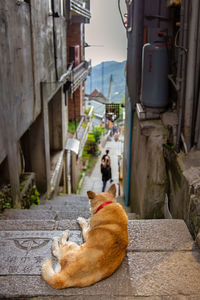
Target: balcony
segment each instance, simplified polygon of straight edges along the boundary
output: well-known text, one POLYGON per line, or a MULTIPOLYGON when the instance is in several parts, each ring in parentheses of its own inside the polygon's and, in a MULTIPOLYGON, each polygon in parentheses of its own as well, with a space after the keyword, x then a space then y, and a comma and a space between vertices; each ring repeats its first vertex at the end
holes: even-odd
POLYGON ((69 19, 73 21, 71 22, 89 23, 90 17, 91 19, 90 6, 90 0, 85 1, 83 0, 68 0, 69 14, 69 19))
POLYGON ((88 61, 84 61, 81 63, 71 71, 71 83, 72 81, 71 90, 71 96, 85 79, 86 81, 86 79, 89 74, 91 70, 91 61, 87 62, 88 61))

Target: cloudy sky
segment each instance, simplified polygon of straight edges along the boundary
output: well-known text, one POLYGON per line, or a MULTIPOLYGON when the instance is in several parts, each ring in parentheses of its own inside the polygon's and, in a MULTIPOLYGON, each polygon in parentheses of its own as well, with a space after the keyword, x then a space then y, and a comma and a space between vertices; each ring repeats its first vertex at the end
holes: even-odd
MULTIPOLYGON (((117 61, 122 61, 126 59, 126 49, 127 45, 126 36, 126 32, 121 20, 118 8, 118 0, 90 0, 91 6, 91 13, 92 17, 90 23, 85 25, 86 42, 90 45, 101 45, 104 47, 86 47, 86 59, 92 59, 92 65, 94 66, 104 61, 114 60, 117 61)), ((122 13, 125 14, 125 1, 121 0, 122 13)))

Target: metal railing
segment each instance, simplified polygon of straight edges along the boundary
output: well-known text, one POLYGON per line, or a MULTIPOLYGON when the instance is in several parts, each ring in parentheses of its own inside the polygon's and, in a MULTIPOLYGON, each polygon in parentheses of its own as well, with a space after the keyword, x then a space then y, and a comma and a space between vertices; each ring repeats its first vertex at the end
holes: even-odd
POLYGON ((87 77, 90 72, 91 68, 91 61, 87 62, 88 61, 85 61, 81 63, 76 67, 72 70, 71 75, 71 83, 72 81, 71 90, 71 96, 85 79, 86 80, 87 77))
POLYGON ((89 131, 91 128, 92 122, 92 118, 93 108, 92 106, 88 115, 86 115, 82 116, 81 120, 78 127, 77 128, 75 135, 74 133, 74 138, 78 139, 80 141, 79 156, 79 158, 82 154, 83 149, 86 142, 89 131), (87 123, 86 124, 86 126, 83 126, 83 122, 87 123))
POLYGON ((91 14, 89 10, 85 7, 84 8, 84 3, 86 3, 82 0, 83 1, 79 0, 70 0, 70 11, 75 14, 80 15, 89 19, 91 18, 91 14))

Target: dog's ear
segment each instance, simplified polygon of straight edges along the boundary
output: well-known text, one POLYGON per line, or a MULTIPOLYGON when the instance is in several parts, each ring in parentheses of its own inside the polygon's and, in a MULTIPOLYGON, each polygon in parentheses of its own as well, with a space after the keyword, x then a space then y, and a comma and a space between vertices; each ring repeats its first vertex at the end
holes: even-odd
POLYGON ((114 198, 116 195, 116 188, 115 184, 112 184, 109 189, 108 192, 112 194, 114 198))
POLYGON ((88 198, 90 199, 94 199, 96 195, 95 193, 91 191, 87 191, 88 198))

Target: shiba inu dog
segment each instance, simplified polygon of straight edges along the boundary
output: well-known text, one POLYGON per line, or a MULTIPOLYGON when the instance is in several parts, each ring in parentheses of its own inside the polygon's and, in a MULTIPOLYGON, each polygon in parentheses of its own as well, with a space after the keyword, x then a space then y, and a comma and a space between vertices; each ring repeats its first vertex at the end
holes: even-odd
POLYGON ((109 276, 119 267, 123 260, 125 255, 129 240, 128 235, 128 218, 124 210, 120 204, 116 203, 115 197, 116 193, 116 188, 114 184, 112 184, 107 192, 96 194, 91 191, 87 192, 90 202, 90 210, 93 215, 89 220, 89 226, 87 226, 86 220, 80 217, 77 220, 81 228, 84 242, 81 246, 73 242, 68 241, 69 233, 67 229, 63 234, 60 241, 60 246, 58 243, 58 238, 55 238, 52 245, 52 252, 59 262, 54 272, 51 259, 47 259, 42 266, 42 277, 50 286, 57 289, 61 289, 69 287, 82 287, 91 285, 109 276))

